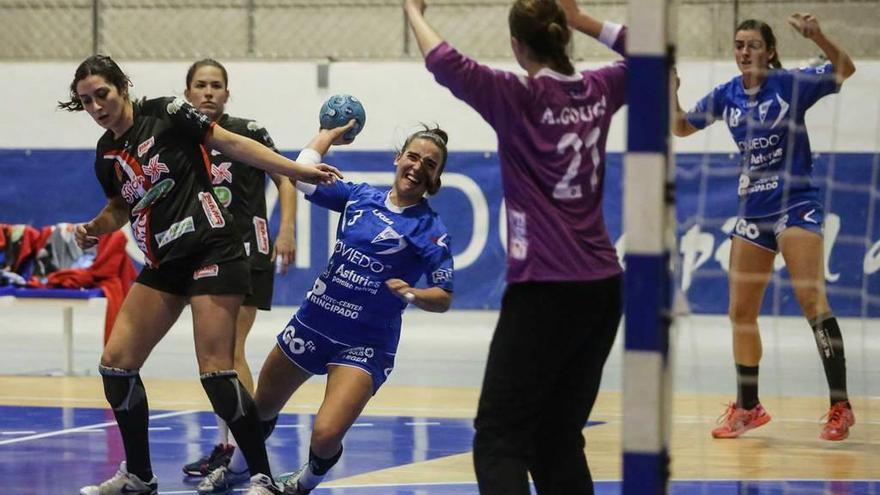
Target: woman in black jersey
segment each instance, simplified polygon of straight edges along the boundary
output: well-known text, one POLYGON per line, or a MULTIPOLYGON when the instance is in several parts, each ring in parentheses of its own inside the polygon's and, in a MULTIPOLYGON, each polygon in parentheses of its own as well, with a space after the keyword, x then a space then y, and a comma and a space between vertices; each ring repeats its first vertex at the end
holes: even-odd
POLYGON ((97 143, 95 171, 109 201, 93 220, 77 226, 76 239, 81 248, 94 245, 97 236, 117 230, 130 221, 134 238, 147 262, 127 296, 103 352, 99 368, 107 400, 114 411, 127 456, 115 476, 99 485, 81 488, 81 495, 127 495, 156 494, 158 484, 149 460, 147 397, 138 371, 153 348, 171 327, 187 303, 191 304, 196 352, 201 380, 216 414, 227 422, 247 460, 253 477, 248 495, 282 493, 272 480, 259 420, 250 394, 241 384, 233 367, 233 344, 236 318, 244 296, 250 292, 250 275, 240 239, 228 212, 222 207, 214 193, 204 146, 272 173, 307 182, 333 183, 339 174, 331 165, 305 166, 290 160, 252 140, 225 130, 180 98, 161 98, 131 102, 128 91, 131 81, 111 58, 97 54, 81 63, 70 86, 70 100, 58 106, 70 111, 85 110, 106 132, 97 143))
MULTIPOLYGON (((294 223, 296 212, 296 190, 292 183, 279 174, 268 174, 278 189, 280 217, 278 234, 273 247, 269 236, 266 191, 266 175, 264 171, 232 158, 216 149, 208 149, 212 184, 217 197, 232 216, 243 243, 250 270, 252 292, 245 298, 238 315, 235 332, 234 367, 243 386, 253 395, 254 383, 245 352, 245 342, 256 318, 257 310, 270 310, 273 292, 274 262, 278 259, 282 274, 286 272, 295 255, 294 223)), ((185 97, 196 109, 228 131, 253 139, 278 152, 266 128, 253 120, 234 117, 225 113, 225 106, 229 97, 228 72, 220 62, 212 59, 202 59, 192 64, 187 71, 185 97)), ((190 476, 203 476, 220 466, 228 463, 234 450, 230 440, 228 426, 218 417, 217 443, 210 454, 183 466, 184 473, 190 476)))

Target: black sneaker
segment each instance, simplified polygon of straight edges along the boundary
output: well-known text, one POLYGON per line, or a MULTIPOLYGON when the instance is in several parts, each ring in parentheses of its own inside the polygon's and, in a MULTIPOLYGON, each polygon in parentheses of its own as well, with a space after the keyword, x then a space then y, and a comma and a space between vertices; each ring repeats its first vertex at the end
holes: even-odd
POLYGON ((230 444, 217 444, 209 455, 191 463, 187 464, 183 467, 183 473, 189 476, 202 477, 213 471, 219 467, 228 465, 235 450, 235 446, 230 444))

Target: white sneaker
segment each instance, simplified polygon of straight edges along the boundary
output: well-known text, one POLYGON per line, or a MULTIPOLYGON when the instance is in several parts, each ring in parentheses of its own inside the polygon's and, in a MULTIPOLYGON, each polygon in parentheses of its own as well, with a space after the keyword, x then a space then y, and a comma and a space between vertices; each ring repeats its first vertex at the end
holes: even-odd
POLYGON ((155 475, 149 482, 145 482, 135 475, 128 473, 125 461, 122 461, 117 472, 113 477, 97 486, 93 485, 84 487, 80 489, 80 495, 157 495, 158 491, 158 481, 155 475))
POLYGON ((255 474, 251 479, 251 486, 245 493, 245 495, 284 495, 284 491, 282 486, 276 483, 268 476, 264 474, 255 474))
POLYGON ((207 474, 207 476, 197 485, 197 492, 201 495, 225 495, 231 492, 235 486, 242 485, 251 479, 248 470, 238 473, 231 470, 226 466, 220 466, 207 474))

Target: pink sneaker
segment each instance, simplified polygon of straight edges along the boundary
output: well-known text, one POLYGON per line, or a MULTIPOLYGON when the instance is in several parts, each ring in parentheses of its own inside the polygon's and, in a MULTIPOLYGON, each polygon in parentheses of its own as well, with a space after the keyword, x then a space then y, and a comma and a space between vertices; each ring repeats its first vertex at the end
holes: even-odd
POLYGON ((725 412, 719 418, 718 423, 721 425, 713 429, 711 433, 714 438, 735 438, 752 429, 762 426, 771 420, 771 416, 766 411, 760 403, 751 409, 745 409, 737 407, 735 403, 729 403, 725 412))
POLYGON ((849 428, 855 425, 855 421, 854 414, 848 401, 842 401, 836 403, 830 407, 829 412, 823 417, 827 417, 827 421, 824 426, 820 435, 821 439, 832 441, 840 441, 846 439, 849 435, 849 428))

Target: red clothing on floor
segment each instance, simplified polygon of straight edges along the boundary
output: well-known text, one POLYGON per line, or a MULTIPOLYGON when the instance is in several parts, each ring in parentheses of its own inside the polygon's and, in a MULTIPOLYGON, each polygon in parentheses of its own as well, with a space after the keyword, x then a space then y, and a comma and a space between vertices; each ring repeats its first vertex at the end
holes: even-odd
POLYGON ((67 269, 56 271, 48 276, 46 285, 50 287, 57 287, 74 288, 98 286, 102 289, 107 300, 107 306, 105 320, 104 343, 108 340, 116 317, 128 291, 136 278, 137 273, 130 258, 125 252, 126 236, 120 231, 116 231, 110 234, 100 236, 97 248, 97 255, 91 266, 85 269, 67 269))

